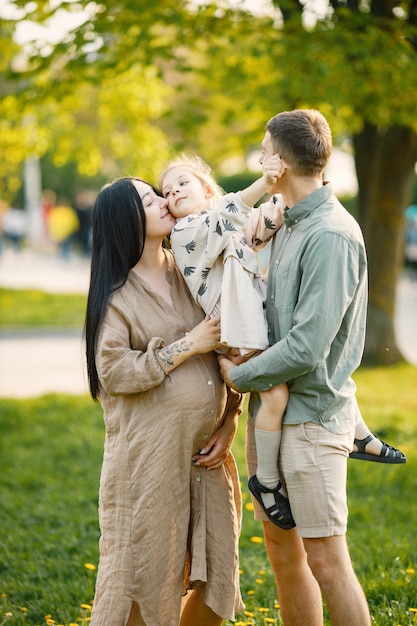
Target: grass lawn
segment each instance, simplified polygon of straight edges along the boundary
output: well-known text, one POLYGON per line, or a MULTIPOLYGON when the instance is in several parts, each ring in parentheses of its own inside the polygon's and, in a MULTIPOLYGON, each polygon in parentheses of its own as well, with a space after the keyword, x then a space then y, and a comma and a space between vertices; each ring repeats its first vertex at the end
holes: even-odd
MULTIPOLYGON (((348 478, 349 516, 348 541, 354 567, 367 596, 375 626, 404 626, 417 623, 417 543, 415 537, 417 525, 417 503, 415 496, 417 485, 417 392, 417 367, 398 366, 389 368, 361 369, 354 375, 358 386, 358 399, 365 419, 374 432, 393 445, 400 447, 407 454, 408 461, 405 465, 395 466, 352 460, 348 461, 348 478)), ((248 613, 237 624, 241 626, 245 624, 281 624, 273 577, 264 548, 260 524, 252 519, 252 507, 246 485, 247 480, 243 457, 244 431, 241 424, 234 448, 241 473, 244 495, 244 523, 241 541, 241 586, 248 613)))
MULTIPOLYGON (((27 400, 0 399, 0 492, 3 496, 0 534, 0 625, 87 624, 98 556, 97 494, 104 434, 101 411, 87 396, 48 396, 27 400)), ((417 501, 415 497, 417 485, 417 367, 405 366, 358 371, 356 375, 359 403, 370 426, 384 438, 405 451, 409 461, 401 467, 350 460, 348 484, 350 511, 348 538, 355 569, 364 588, 377 626, 404 626, 417 623, 417 547, 415 536, 417 521, 417 501)), ((244 497, 244 521, 241 542, 241 586, 247 608, 235 624, 281 624, 275 586, 263 544, 261 524, 253 520, 244 467, 244 414, 234 446, 241 474, 244 497)))
MULTIPOLYGON (((98 558, 98 536, 97 501, 104 435, 101 409, 86 396, 48 396, 25 400, 0 399, 0 624, 41 626, 47 624, 71 626, 88 624, 98 558)), ((355 570, 366 593, 376 626, 417 626, 417 452, 417 367, 402 365, 388 368, 360 369, 355 376, 358 387, 358 400, 368 425, 382 438, 407 453, 408 463, 396 466, 350 460, 348 466, 349 521, 348 540, 355 570)), ((234 448, 241 474, 244 503, 241 543, 241 586, 247 610, 239 616, 235 626, 281 624, 275 585, 263 544, 261 524, 253 520, 244 461, 244 435, 246 414, 242 414, 234 448)), ((0 288, 0 329, 33 328, 82 328, 86 296, 48 294, 37 290, 18 291, 0 288)))
POLYGON ((51 294, 35 289, 17 290, 0 288, 0 328, 6 329, 47 327, 52 328, 82 328, 84 321, 86 302, 86 296, 81 294, 51 294))

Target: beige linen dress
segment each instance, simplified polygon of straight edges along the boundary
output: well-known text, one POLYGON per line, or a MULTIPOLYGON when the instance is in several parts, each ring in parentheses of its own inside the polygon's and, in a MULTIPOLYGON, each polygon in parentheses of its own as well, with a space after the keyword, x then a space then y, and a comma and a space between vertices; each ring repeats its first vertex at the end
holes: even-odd
MULTIPOLYGON (((169 266, 168 275, 174 308, 132 270, 124 286, 113 295, 99 337, 96 362, 102 389, 100 398, 104 413, 106 436, 99 497, 100 545, 100 560, 91 622, 92 626, 126 626, 133 601, 137 603, 147 626, 178 626, 181 596, 187 588, 197 589, 214 612, 225 619, 231 619, 244 608, 239 589, 238 543, 241 519, 241 495, 236 463, 231 453, 220 469, 208 471, 191 463, 191 456, 200 450, 224 419, 228 391, 221 380, 215 355, 211 353, 191 358, 167 375, 161 369, 155 353, 157 349, 181 338, 204 318, 202 311, 193 301, 184 281, 176 267, 170 252, 166 252, 169 266)), ((236 404, 236 396, 230 396, 229 407, 236 404)))

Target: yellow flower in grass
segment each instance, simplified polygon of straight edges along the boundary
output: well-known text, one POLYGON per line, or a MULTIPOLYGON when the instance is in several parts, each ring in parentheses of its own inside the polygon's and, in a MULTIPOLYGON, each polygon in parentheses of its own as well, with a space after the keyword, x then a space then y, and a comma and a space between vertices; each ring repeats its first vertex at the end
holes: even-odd
POLYGON ((275 609, 280 609, 280 605, 279 603, 275 603, 274 606, 275 609))
POLYGON ((406 568, 406 573, 411 575, 412 574, 416 573, 414 572, 416 571, 412 568, 408 568, 407 570, 406 568))
POLYGON ((262 613, 266 613, 269 612, 269 608, 259 607, 261 608, 257 608, 258 611, 262 613))
POLYGON ((262 579, 258 578, 254 581, 258 584, 263 584, 264 581, 262 579))
POLYGON ((258 536, 252 536, 250 539, 251 542, 257 544, 263 544, 263 538, 258 536))
POLYGON ((21 611, 24 613, 28 612, 27 611, 27 608, 25 607, 21 607, 21 611))
POLYGON ((244 570, 240 569, 239 570, 239 575, 243 575, 244 574, 244 570))
POLYGON ((94 564, 90 563, 85 563, 84 566, 87 570, 94 571, 96 570, 96 566, 94 564))
POLYGON ((266 617, 264 621, 266 622, 264 623, 268 623, 275 624, 275 620, 274 618, 266 617))
POLYGON ((245 509, 248 511, 253 512, 254 510, 254 506, 252 502, 247 502, 245 505, 245 509))
POLYGON ((265 575, 266 575, 266 571, 264 570, 260 570, 259 569, 258 574, 262 576, 265 575))
POLYGON ((409 608, 408 611, 412 613, 417 613, 417 608, 409 608))
POLYGON ((82 608, 88 610, 92 610, 92 606, 89 604, 85 604, 85 603, 80 605, 81 607, 82 608))
POLYGON ((255 591, 253 590, 248 590, 247 593, 248 596, 256 594, 255 593, 255 591))
POLYGON ((1 597, 2 599, 6 599, 7 598, 7 594, 3 592, 2 594, 1 592, 1 597))
POLYGON ((244 614, 247 617, 254 617, 254 613, 246 610, 245 609, 244 614))

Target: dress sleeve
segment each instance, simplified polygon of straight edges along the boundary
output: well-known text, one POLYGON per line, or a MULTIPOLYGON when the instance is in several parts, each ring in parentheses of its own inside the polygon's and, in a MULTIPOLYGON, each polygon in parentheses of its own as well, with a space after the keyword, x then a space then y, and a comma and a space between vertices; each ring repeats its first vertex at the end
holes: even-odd
POLYGON ((166 342, 160 337, 154 337, 150 338, 144 350, 132 349, 130 342, 129 322, 116 307, 110 305, 100 333, 96 354, 96 365, 101 386, 108 394, 113 396, 140 393, 148 390, 161 384, 165 378, 165 374, 159 363, 157 356, 157 350, 164 346, 166 342))

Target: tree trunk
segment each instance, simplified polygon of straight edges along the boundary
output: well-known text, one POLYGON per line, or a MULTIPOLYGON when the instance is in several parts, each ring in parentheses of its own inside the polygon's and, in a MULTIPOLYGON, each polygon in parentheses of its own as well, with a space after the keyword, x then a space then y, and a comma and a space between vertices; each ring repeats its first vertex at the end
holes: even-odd
POLYGON ((388 365, 405 360, 396 345, 394 323, 396 287, 403 263, 404 229, 404 210, 411 200, 411 196, 414 167, 417 157, 417 135, 409 128, 395 126, 384 130, 366 122, 364 127, 360 133, 354 136, 355 160, 359 186, 359 221, 363 231, 367 249, 369 268, 369 295, 368 318, 364 357, 364 363, 371 365, 388 365))

